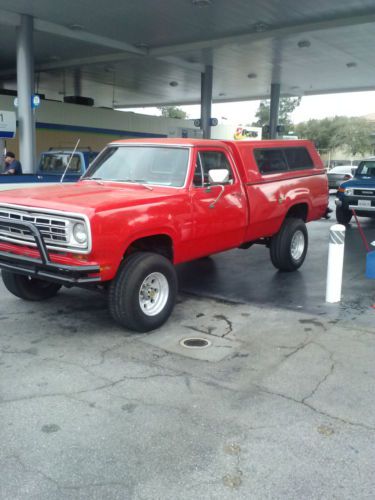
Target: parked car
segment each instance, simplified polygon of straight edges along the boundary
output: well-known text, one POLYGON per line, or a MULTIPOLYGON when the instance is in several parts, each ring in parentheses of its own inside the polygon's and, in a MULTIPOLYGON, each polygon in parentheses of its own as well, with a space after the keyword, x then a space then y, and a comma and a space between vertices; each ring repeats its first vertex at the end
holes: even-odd
POLYGON ((358 167, 351 165, 345 165, 341 166, 334 167, 330 170, 327 173, 329 189, 336 189, 340 186, 342 182, 344 182, 353 178, 358 167))
POLYGON ((87 149, 82 150, 80 149, 75 150, 74 155, 72 149, 58 149, 50 148, 49 150, 41 153, 37 168, 35 174, 7 175, 0 175, 0 189, 5 188, 13 188, 22 187, 26 184, 31 187, 35 184, 54 183, 59 183, 63 177, 63 182, 76 182, 85 172, 98 153, 87 149))
POLYGON ((238 247, 246 249, 257 243, 269 248, 272 265, 282 271, 296 271, 304 262, 308 245, 306 223, 322 218, 326 212, 329 197, 327 178, 322 162, 311 142, 295 140, 261 141, 226 141, 195 139, 132 139, 113 142, 97 157, 80 180, 72 184, 4 191, 0 195, 0 265, 4 284, 11 293, 25 300, 43 300, 55 295, 62 285, 99 288, 108 292, 109 310, 114 319, 123 326, 138 331, 149 331, 162 325, 172 312, 177 295, 177 275, 174 265, 238 247))
POLYGON ((349 224, 353 214, 353 208, 358 216, 375 217, 375 156, 371 158, 361 161, 356 172, 355 177, 342 184, 338 189, 335 202, 336 204, 336 218, 339 223, 344 224, 349 224))

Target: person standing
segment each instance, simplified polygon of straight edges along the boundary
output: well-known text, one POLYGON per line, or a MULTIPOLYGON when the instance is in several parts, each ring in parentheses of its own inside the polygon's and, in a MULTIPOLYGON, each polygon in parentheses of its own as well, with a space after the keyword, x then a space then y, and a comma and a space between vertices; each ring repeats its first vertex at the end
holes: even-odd
POLYGON ((16 160, 14 152, 8 151, 5 156, 5 168, 3 174, 4 175, 21 175, 22 173, 22 168, 21 163, 17 160, 16 160))

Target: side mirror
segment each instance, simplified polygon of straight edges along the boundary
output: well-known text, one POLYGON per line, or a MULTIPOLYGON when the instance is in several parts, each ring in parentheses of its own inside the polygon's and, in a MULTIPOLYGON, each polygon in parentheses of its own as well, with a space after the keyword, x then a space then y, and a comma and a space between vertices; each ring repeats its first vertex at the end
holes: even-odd
POLYGON ((226 169, 211 169, 213 170, 209 170, 209 183, 212 184, 224 184, 229 182, 229 171, 226 169))

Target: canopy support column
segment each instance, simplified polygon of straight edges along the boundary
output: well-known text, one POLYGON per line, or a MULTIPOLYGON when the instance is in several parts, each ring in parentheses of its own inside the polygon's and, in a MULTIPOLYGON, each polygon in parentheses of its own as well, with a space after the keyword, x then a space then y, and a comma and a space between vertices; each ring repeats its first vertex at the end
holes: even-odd
POLYGON ((275 139, 277 136, 278 117, 279 113, 280 88, 280 84, 272 83, 271 86, 270 112, 270 121, 269 125, 270 135, 270 139, 275 139))
POLYGON ((21 21, 20 25, 17 29, 17 83, 18 105, 18 123, 19 143, 20 159, 24 173, 33 173, 36 164, 35 143, 35 125, 34 114, 32 106, 32 99, 34 88, 33 22, 33 18, 28 15, 21 15, 21 21))
POLYGON ((213 68, 210 64, 205 67, 205 72, 201 74, 201 127, 203 131, 203 138, 207 139, 211 138, 211 111, 212 99, 213 77, 213 68))

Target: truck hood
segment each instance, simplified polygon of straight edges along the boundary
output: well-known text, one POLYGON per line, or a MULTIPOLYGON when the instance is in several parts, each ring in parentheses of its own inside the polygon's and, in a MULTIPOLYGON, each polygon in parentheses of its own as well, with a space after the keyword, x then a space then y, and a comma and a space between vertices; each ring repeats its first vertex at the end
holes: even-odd
POLYGON ((375 186, 375 178, 373 177, 360 176, 356 176, 351 179, 342 183, 340 187, 346 188, 353 187, 363 187, 374 188, 375 186))
POLYGON ((37 208, 83 213, 87 215, 92 215, 97 212, 115 209, 119 207, 134 206, 144 203, 152 203, 181 194, 181 188, 176 188, 153 186, 151 190, 143 185, 107 182, 100 184, 94 181, 83 181, 72 184, 65 184, 31 188, 8 190, 0 192, 0 205, 4 203, 37 208))

